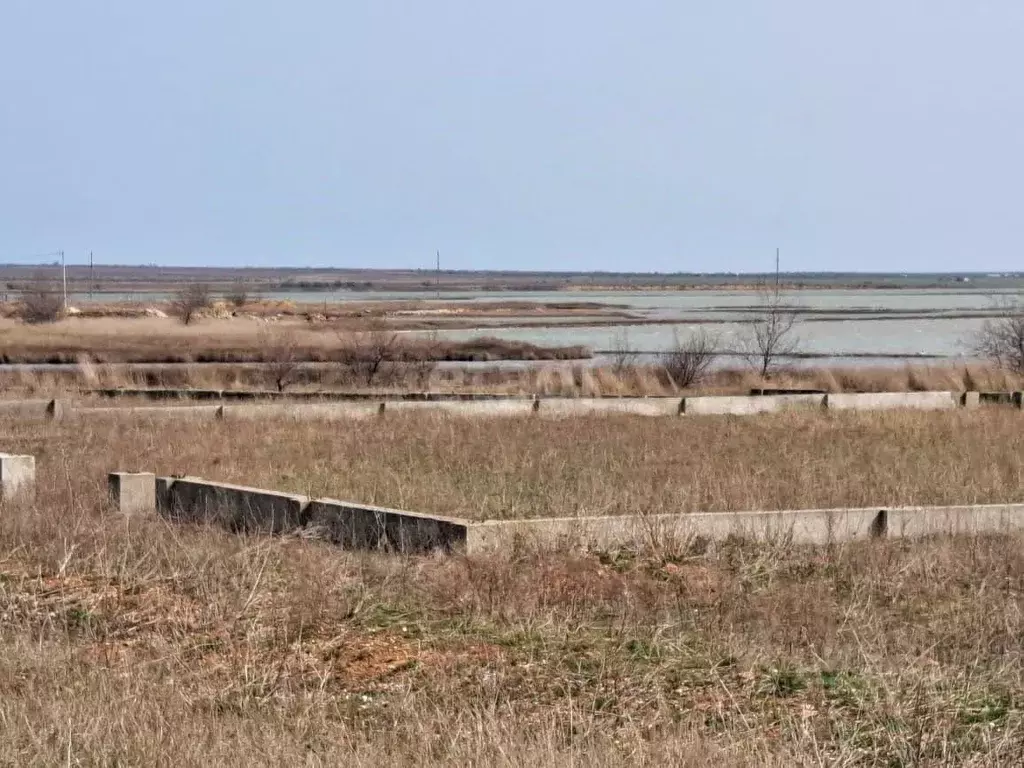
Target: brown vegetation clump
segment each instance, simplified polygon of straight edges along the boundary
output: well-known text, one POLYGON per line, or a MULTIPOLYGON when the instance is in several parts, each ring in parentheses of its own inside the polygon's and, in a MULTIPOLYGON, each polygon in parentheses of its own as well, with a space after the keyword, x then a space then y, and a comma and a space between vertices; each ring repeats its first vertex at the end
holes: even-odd
POLYGON ((403 557, 350 552, 290 537, 262 538, 112 513, 102 473, 112 469, 152 469, 298 487, 304 477, 340 478, 339 491, 380 494, 409 507, 431 498, 444 507, 503 498, 525 510, 539 494, 551 506, 579 498, 593 514, 617 505, 656 509, 660 499, 714 506, 827 498, 1004 500, 1020 486, 1021 414, 981 412, 952 414, 889 414, 701 420, 585 419, 562 422, 390 418, 341 430, 306 424, 148 423, 134 419, 41 425, 3 423, 4 449, 38 456, 38 502, 0 508, 0 723, 0 763, 14 765, 532 765, 1015 765, 1024 741, 1024 547, 1017 536, 943 538, 812 548, 651 541, 644 549, 539 552, 523 550, 485 557, 403 557))
POLYGON ((212 299, 209 286, 203 283, 189 283, 179 289, 171 303, 172 312, 178 317, 185 326, 189 325, 201 311, 209 307, 212 299))
POLYGON ((53 323, 62 318, 65 312, 64 300, 59 282, 40 275, 32 282, 31 286, 22 292, 20 306, 20 317, 25 323, 34 325, 53 323))

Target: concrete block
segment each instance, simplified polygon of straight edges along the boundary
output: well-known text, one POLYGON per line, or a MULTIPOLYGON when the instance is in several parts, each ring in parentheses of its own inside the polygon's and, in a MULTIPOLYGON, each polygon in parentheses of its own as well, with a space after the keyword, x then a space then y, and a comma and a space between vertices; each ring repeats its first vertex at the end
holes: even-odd
POLYGON ((601 414, 624 414, 646 416, 675 416, 679 414, 681 401, 678 397, 610 398, 542 398, 538 400, 538 414, 545 417, 562 417, 601 414))
POLYGON ((818 394, 791 394, 789 395, 755 396, 714 396, 688 397, 683 400, 682 412, 688 415, 744 415, 777 412, 789 410, 822 408, 826 395, 818 394))
POLYGON ((156 476, 152 473, 137 473, 116 472, 108 474, 108 485, 110 497, 113 504, 122 514, 149 514, 156 511, 156 476))
POLYGON ((184 477, 180 478, 158 478, 156 486, 156 498, 159 512, 174 521, 215 523, 235 532, 284 533, 302 526, 309 499, 304 496, 203 480, 199 478, 184 477))
POLYGON ((975 409, 980 407, 981 401, 980 392, 969 391, 961 394, 960 405, 966 409, 975 409))
POLYGON ((345 548, 389 551, 403 553, 422 553, 436 551, 454 552, 466 550, 467 531, 471 524, 464 520, 441 517, 327 499, 310 501, 305 518, 307 527, 320 530, 327 539, 345 548))
POLYGON ((939 410, 958 408, 958 397, 951 392, 893 392, 891 393, 855 393, 845 394, 831 393, 826 396, 826 408, 834 410, 887 410, 894 409, 939 410))
POLYGON ((0 452, 0 501, 13 502, 33 501, 35 493, 35 457, 30 455, 12 455, 0 452))

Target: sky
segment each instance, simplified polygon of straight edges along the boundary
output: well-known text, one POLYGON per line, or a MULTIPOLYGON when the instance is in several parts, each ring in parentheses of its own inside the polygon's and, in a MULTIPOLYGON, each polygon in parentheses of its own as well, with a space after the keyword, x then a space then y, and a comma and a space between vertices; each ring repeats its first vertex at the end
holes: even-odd
POLYGON ((764 271, 772 268, 777 247, 789 271, 1000 271, 1024 269, 1024 84, 1024 4, 1018 0, 870 0, 842 3, 817 0, 487 2, 359 0, 183 0, 155 4, 136 0, 1 0, 0 5, 0 263, 34 263, 39 255, 63 249, 69 262, 132 264, 430 268, 439 249, 444 268, 682 272, 764 271))

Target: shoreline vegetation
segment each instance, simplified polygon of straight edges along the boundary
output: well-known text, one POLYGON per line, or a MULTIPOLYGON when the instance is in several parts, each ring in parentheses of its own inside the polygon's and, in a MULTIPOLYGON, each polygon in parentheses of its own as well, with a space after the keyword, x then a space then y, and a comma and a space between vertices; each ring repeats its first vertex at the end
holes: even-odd
POLYGON ((236 363, 182 364, 103 364, 81 356, 74 365, 0 369, 0 397, 47 396, 74 396, 92 389, 156 389, 309 392, 400 392, 487 393, 526 396, 588 397, 664 397, 706 395, 747 395, 753 390, 772 388, 830 392, 977 391, 1018 391, 1024 389, 1024 376, 989 364, 950 365, 938 363, 887 367, 853 367, 831 366, 782 367, 766 378, 741 365, 711 370, 690 387, 679 387, 662 365, 592 366, 549 361, 522 368, 440 366, 431 362, 382 362, 374 369, 371 361, 324 364, 276 362, 261 364, 236 363))

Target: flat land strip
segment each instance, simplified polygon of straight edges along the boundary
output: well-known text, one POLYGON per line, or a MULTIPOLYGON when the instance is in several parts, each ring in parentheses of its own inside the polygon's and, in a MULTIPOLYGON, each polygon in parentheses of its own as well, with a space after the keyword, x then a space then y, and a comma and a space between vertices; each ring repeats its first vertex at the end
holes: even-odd
POLYGON ((41 473, 74 471, 102 500, 106 472, 118 470, 201 476, 209 479, 473 520, 844 507, 1024 502, 1024 414, 1014 409, 994 408, 968 412, 789 413, 762 417, 576 417, 555 421, 526 417, 472 419, 433 414, 397 414, 323 425, 307 422, 156 421, 148 425, 134 417, 40 424, 3 424, 4 451, 37 455, 41 473))
POLYGON ((0 763, 14 765, 136 765, 159 759, 181 766, 266 764, 592 766, 1016 765, 1024 747, 1024 539, 1013 536, 881 542, 817 549, 732 544, 695 550, 657 541, 646 551, 515 553, 478 557, 406 557, 350 552, 290 537, 244 537, 209 528, 171 525, 156 517, 116 517, 105 503, 106 470, 149 469, 468 515, 609 514, 644 511, 1021 500, 1023 417, 1014 410, 976 412, 796 415, 736 419, 650 420, 634 418, 487 421, 401 417, 341 426, 145 422, 0 424, 2 449, 37 455, 39 484, 35 505, 0 507, 0 763))

